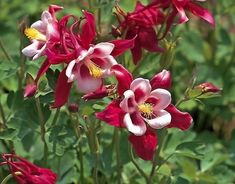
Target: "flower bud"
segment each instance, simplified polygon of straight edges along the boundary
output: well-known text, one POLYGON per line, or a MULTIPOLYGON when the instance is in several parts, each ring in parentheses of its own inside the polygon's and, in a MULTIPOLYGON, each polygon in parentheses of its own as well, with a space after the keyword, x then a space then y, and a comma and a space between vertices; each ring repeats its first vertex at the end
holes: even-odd
POLYGON ((196 89, 200 89, 203 94, 208 93, 217 93, 221 91, 221 89, 217 87, 213 84, 209 82, 204 82, 206 83, 203 83, 195 87, 196 89))
POLYGON ((71 103, 68 107, 69 111, 73 113, 79 112, 78 111, 78 104, 76 103, 71 103))
POLYGON ((170 89, 171 85, 171 75, 169 71, 165 70, 163 70, 163 71, 157 74, 151 79, 150 83, 152 87, 152 89, 162 88, 165 89, 170 89))
POLYGON ((24 97, 30 97, 34 96, 37 90, 37 88, 36 84, 29 84, 25 87, 24 92, 24 97))

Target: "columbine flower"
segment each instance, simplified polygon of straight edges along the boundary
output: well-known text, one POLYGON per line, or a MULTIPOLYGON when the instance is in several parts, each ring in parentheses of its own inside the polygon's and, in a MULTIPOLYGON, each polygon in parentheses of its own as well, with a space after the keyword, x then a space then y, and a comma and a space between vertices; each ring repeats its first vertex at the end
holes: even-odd
POLYGON ((76 51, 77 53, 77 58, 70 61, 65 69, 60 73, 57 83, 55 94, 55 101, 53 107, 59 107, 63 105, 67 102, 71 86, 73 81, 76 80, 78 90, 84 93, 91 93, 96 91, 102 88, 103 84, 103 79, 111 75, 112 74, 110 70, 112 66, 117 64, 117 61, 113 58, 121 54, 128 49, 133 47, 135 38, 128 40, 114 40, 110 42, 103 42, 96 44, 92 44, 96 36, 95 26, 95 22, 93 14, 83 11, 85 17, 85 21, 82 25, 80 34, 76 35, 74 33, 70 33, 71 39, 77 47, 76 51))
POLYGON ((71 61, 68 65, 66 72, 66 76, 68 77, 68 82, 73 82, 76 78, 77 82, 78 90, 84 93, 89 93, 94 91, 98 89, 102 86, 102 78, 109 76, 111 74, 110 69, 113 65, 117 64, 116 60, 114 58, 111 54, 114 48, 114 44, 106 42, 105 42, 95 45, 91 45, 89 49, 87 50, 83 50, 80 55, 76 60, 71 61))
POLYGON ((63 8, 55 5, 51 5, 49 8, 49 11, 43 11, 42 15, 41 16, 41 20, 39 20, 32 24, 30 28, 26 28, 24 32, 25 34, 32 42, 29 46, 26 47, 22 50, 23 54, 29 57, 33 57, 33 61, 34 60, 45 54, 45 49, 47 48, 47 44, 50 42, 54 42, 58 41, 60 37, 58 29, 58 23, 55 17, 54 13, 59 10, 63 8))
POLYGON ((118 91, 120 98, 113 101, 106 107, 104 111, 96 114, 97 118, 104 121, 113 126, 127 128, 132 133, 129 137, 129 140, 132 144, 138 156, 145 160, 151 160, 157 145, 157 137, 153 130, 165 127, 169 128, 174 127, 178 128, 182 130, 186 130, 192 125, 192 117, 188 113, 179 111, 174 105, 170 104, 171 100, 171 96, 168 90, 171 85, 170 84, 171 79, 168 71, 164 70, 160 73, 154 76, 151 81, 140 78, 133 80, 132 75, 124 68, 120 65, 116 65, 111 68, 118 81, 118 91))
POLYGON ((163 22, 164 18, 164 16, 162 12, 154 5, 150 5, 146 6, 142 5, 139 1, 137 1, 136 6, 134 12, 125 14, 119 7, 116 7, 118 13, 124 17, 124 21, 120 21, 119 19, 120 23, 119 29, 120 28, 123 34, 126 34, 126 39, 130 39, 136 36, 135 42, 135 46, 131 49, 131 52, 133 57, 133 61, 136 65, 139 62, 142 57, 142 48, 143 48, 151 52, 161 52, 164 50, 158 46, 158 44, 157 35, 153 26, 157 25, 163 22))
POLYGON ((205 0, 155 0, 153 4, 157 4, 163 7, 163 8, 170 7, 172 4, 174 7, 174 9, 169 17, 173 18, 174 17, 178 14, 179 16, 179 23, 184 23, 188 21, 189 20, 185 12, 185 11, 189 11, 190 12, 196 16, 201 18, 208 22, 213 26, 215 25, 215 22, 213 17, 209 11, 201 6, 197 3, 195 3, 195 1, 200 2, 207 1, 205 0))
POLYGON ((16 180, 19 184, 24 184, 28 183, 33 184, 55 184, 56 182, 57 175, 48 169, 39 167, 33 164, 25 159, 18 156, 14 154, 2 154, 2 159, 3 157, 4 162, 0 163, 0 165, 7 165, 9 168, 11 173, 16 180))

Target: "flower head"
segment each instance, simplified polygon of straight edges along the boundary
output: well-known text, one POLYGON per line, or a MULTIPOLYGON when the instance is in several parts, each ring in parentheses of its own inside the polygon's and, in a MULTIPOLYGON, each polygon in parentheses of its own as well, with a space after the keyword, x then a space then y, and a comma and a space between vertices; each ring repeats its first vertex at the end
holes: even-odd
POLYGON ((47 48, 47 44, 50 42, 55 42, 59 40, 60 36, 58 28, 58 22, 55 17, 54 13, 59 10, 63 8, 62 7, 51 5, 48 11, 43 11, 42 15, 41 16, 41 20, 39 20, 34 23, 29 27, 31 28, 26 28, 24 32, 27 37, 29 38, 32 43, 28 46, 26 47, 22 50, 23 54, 24 54, 29 57, 33 57, 33 61, 34 60, 38 58, 42 55, 45 55, 45 49, 47 48))
POLYGON ((57 175, 48 169, 39 167, 33 164, 25 159, 18 156, 14 154, 2 154, 2 159, 3 157, 4 162, 1 163, 1 165, 8 165, 9 168, 11 173, 17 181, 20 184, 24 184, 28 183, 33 184, 55 184, 56 182, 57 175))
POLYGON ((188 113, 179 111, 175 106, 171 104, 171 95, 168 90, 171 85, 171 80, 169 71, 164 70, 153 77, 151 81, 141 78, 133 79, 132 75, 123 67, 120 65, 116 65, 111 68, 118 81, 117 91, 118 89, 119 98, 110 103, 103 112, 97 113, 96 117, 101 120, 105 121, 110 125, 123 128, 124 126, 132 134, 129 136, 129 140, 132 144, 138 156, 145 160, 152 160, 154 151, 156 149, 157 141, 157 136, 153 130, 166 127, 169 128, 178 128, 182 130, 186 130, 192 125, 192 117, 188 113))

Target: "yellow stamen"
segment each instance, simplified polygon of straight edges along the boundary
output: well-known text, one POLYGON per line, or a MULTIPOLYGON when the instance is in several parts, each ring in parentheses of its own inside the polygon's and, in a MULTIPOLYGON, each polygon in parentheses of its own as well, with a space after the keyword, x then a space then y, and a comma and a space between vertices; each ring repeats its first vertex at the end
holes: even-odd
POLYGON ((90 62, 86 62, 88 63, 86 64, 89 70, 91 76, 95 78, 100 78, 101 77, 103 73, 101 68, 91 61, 88 61, 90 62))
POLYGON ((33 39, 39 40, 42 41, 46 41, 46 36, 39 32, 37 29, 33 28, 26 28, 24 31, 24 33, 28 38, 32 40, 33 39))
POLYGON ((149 103, 143 103, 139 105, 138 106, 139 111, 146 117, 149 118, 153 115, 153 105, 149 103))

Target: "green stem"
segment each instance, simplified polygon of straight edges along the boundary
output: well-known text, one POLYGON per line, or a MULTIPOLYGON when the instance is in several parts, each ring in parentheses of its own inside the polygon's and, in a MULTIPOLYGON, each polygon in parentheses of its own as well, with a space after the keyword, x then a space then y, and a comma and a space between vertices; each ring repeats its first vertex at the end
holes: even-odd
POLYGON ((47 130, 50 131, 51 129, 52 128, 55 126, 59 116, 60 112, 60 108, 58 108, 57 107, 56 112, 53 119, 49 129, 47 130))
MULTIPOLYGON (((10 174, 8 176, 4 178, 4 180, 0 183, 3 184, 7 184, 8 181, 14 177, 14 175, 10 174)), ((16 172, 13 174, 18 175, 22 175, 22 173, 20 172, 16 172)))
POLYGON ((147 184, 151 184, 152 183, 152 179, 153 177, 157 166, 161 164, 160 156, 160 152, 163 146, 164 141, 166 136, 167 136, 167 129, 162 129, 161 133, 159 137, 160 138, 159 141, 158 148, 156 149, 155 156, 153 162, 151 171, 147 181, 147 184))
POLYGON ((122 172, 121 158, 120 155, 120 140, 119 131, 116 127, 114 132, 115 144, 116 155, 117 161, 117 168, 118 172, 117 174, 118 184, 121 184, 122 172))
POLYGON ((79 142, 79 154, 80 168, 80 178, 81 184, 84 184, 84 171, 83 158, 83 154, 81 140, 79 142))
POLYGON ((131 161, 139 172, 144 178, 146 180, 146 184, 148 180, 148 176, 146 174, 140 167, 137 163, 134 158, 133 151, 131 146, 129 142, 128 145, 128 153, 131 160, 131 161))
POLYGON ((0 38, 0 47, 8 61, 12 62, 12 58, 10 56, 7 52, 4 46, 2 45, 4 45, 1 40, 0 38))
POLYGON ((5 129, 7 127, 6 124, 6 120, 5 115, 2 104, 0 102, 0 112, 2 119, 2 121, 5 129))
POLYGON ((45 137, 46 131, 45 127, 45 123, 43 113, 39 99, 39 98, 34 99, 36 100, 36 105, 39 119, 40 123, 40 129, 41 135, 41 139, 44 145, 44 153, 43 157, 44 163, 46 166, 47 164, 48 148, 45 137))

